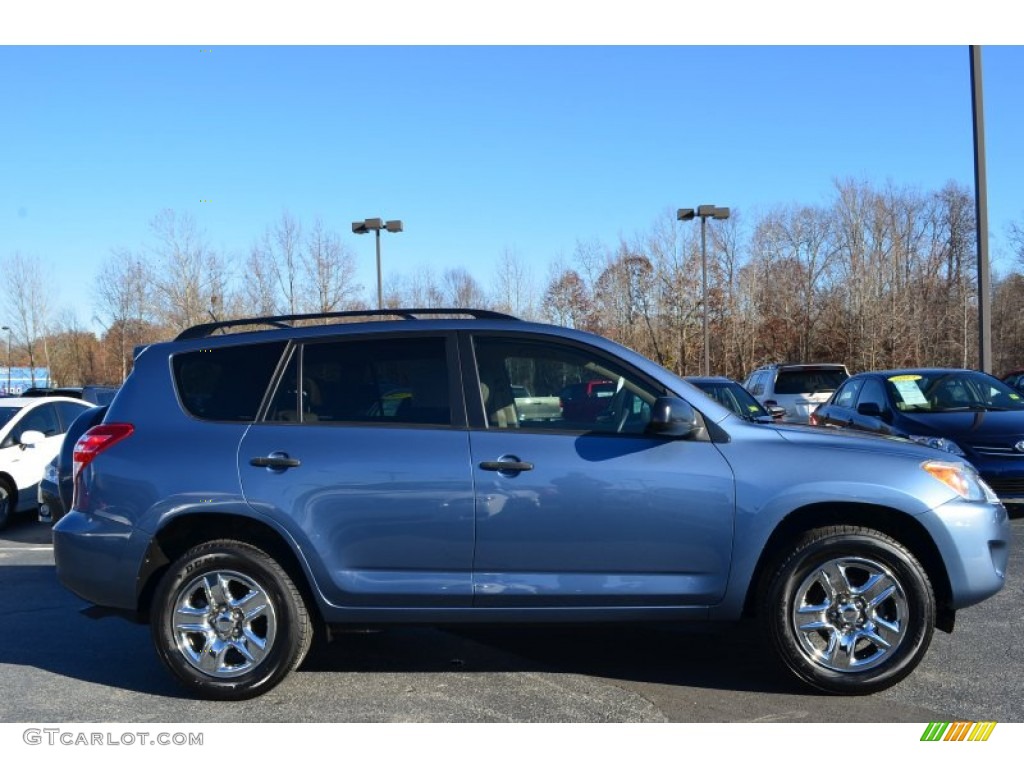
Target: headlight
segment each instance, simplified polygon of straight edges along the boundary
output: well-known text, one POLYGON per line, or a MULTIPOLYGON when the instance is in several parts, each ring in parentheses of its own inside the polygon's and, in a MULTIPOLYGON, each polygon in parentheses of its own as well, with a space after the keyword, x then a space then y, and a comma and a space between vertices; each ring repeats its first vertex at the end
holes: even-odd
POLYGON ((975 469, 971 466, 960 462, 926 461, 920 466, 933 477, 951 489, 964 499, 970 501, 987 501, 993 503, 998 503, 998 498, 994 492, 980 477, 975 469))
POLYGON ((909 439, 932 448, 948 452, 958 456, 965 456, 965 454, 959 446, 951 440, 941 437, 907 435, 909 439))
POLYGON ((44 470, 44 479, 54 484, 58 484, 58 473, 56 465, 53 463, 48 463, 44 470))

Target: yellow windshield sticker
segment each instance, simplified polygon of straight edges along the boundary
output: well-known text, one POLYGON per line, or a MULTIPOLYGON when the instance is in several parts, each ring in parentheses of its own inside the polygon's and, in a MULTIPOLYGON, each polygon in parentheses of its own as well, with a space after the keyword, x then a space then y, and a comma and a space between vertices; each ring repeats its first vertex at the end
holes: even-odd
POLYGON ((922 377, 921 375, 909 374, 901 375, 890 377, 889 381, 896 383, 897 382, 919 381, 922 377))

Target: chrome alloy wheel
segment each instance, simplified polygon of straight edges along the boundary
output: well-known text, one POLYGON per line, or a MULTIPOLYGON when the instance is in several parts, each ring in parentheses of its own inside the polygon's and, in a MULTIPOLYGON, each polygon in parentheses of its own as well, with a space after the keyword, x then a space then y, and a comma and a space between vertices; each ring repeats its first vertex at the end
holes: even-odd
POLYGON ((178 592, 171 618, 173 635, 178 649, 187 662, 201 672, 215 678, 234 678, 249 672, 265 658, 272 648, 277 631, 277 622, 273 605, 264 588, 253 579, 235 571, 220 570, 207 573, 194 579, 178 592))
POLYGON ((811 662, 836 672, 858 672, 874 668, 890 658, 905 638, 909 620, 907 599, 904 588, 891 570, 879 562, 865 558, 848 557, 829 560, 813 570, 801 583, 795 594, 790 618, 801 653, 811 662))

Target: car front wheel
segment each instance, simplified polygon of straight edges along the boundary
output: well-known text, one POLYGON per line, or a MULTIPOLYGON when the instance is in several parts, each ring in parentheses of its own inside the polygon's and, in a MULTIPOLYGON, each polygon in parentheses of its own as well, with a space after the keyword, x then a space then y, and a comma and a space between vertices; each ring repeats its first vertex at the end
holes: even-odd
POLYGON ((190 689, 207 699, 236 700, 254 697, 272 688, 302 661, 311 644, 313 632, 307 606, 292 580, 276 561, 261 550, 242 542, 221 540, 194 547, 173 564, 162 578, 153 601, 151 628, 157 653, 173 674, 190 689))
POLYGON ((902 544, 876 530, 852 526, 839 526, 808 531, 771 573, 763 593, 762 614, 775 651, 783 663, 802 680, 819 689, 834 693, 865 694, 879 691, 900 681, 916 667, 929 647, 935 620, 935 597, 926 573, 915 557, 902 544))
POLYGON ((15 490, 4 480, 0 478, 0 530, 5 527, 14 511, 15 501, 15 490))

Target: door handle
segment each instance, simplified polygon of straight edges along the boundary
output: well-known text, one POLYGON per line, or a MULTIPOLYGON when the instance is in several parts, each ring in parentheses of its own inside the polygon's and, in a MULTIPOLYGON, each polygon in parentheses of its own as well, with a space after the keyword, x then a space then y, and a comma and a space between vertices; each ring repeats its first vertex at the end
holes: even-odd
POLYGON ((269 456, 251 458, 249 464, 255 467, 263 467, 273 469, 283 469, 292 468, 300 466, 300 460, 283 455, 271 455, 269 456))
POLYGON ((514 460, 500 460, 498 461, 486 461, 480 462, 479 467, 484 470, 502 472, 510 472, 531 471, 534 467, 533 463, 514 460))

